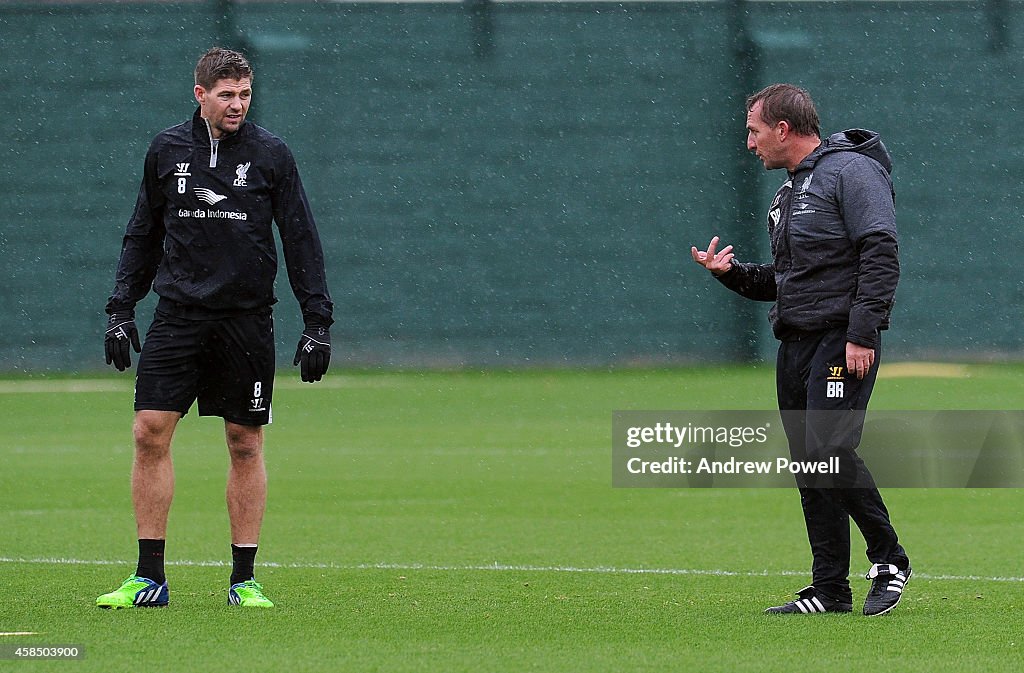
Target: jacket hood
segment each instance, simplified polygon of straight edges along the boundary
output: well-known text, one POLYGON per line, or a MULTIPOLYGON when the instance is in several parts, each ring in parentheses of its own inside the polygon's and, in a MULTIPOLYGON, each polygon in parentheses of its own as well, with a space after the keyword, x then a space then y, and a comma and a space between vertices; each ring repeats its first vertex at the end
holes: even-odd
POLYGON ((857 152, 877 161, 890 174, 893 167, 892 158, 877 132, 863 129, 851 129, 830 135, 812 155, 815 161, 826 153, 845 151, 857 152))

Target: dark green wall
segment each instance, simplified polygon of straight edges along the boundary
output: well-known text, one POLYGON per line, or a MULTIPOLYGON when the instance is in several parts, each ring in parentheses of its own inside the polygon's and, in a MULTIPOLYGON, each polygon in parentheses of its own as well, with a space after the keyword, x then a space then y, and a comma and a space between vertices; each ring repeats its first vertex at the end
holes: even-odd
MULTIPOLYGON (((887 349, 891 357, 979 358, 1019 353, 1023 342, 1017 327, 1024 291, 1015 257, 1021 246, 1019 163, 1021 19, 1016 5, 1010 6, 1005 32, 993 31, 991 5, 974 3, 503 3, 498 5, 242 3, 0 5, 0 84, 7 120, 0 128, 6 158, 0 165, 0 259, 8 283, 0 288, 0 370, 80 370, 101 367, 103 314, 124 227, 133 206, 146 147, 154 133, 191 115, 191 70, 198 55, 214 42, 248 49, 258 70, 251 118, 290 142, 318 217, 337 309, 336 361, 354 364, 621 364, 749 358, 773 349, 763 321, 767 308, 738 301, 689 261, 689 247, 721 233, 750 261, 766 253, 762 210, 783 175, 761 172, 744 151, 743 94, 770 81, 787 80, 807 86, 816 97, 826 130, 862 125, 880 131, 894 155, 905 273, 887 349)), ((297 309, 281 270, 277 316, 281 355, 288 358, 298 331, 297 309)), ((140 307, 140 322, 147 323, 152 300, 140 307)))

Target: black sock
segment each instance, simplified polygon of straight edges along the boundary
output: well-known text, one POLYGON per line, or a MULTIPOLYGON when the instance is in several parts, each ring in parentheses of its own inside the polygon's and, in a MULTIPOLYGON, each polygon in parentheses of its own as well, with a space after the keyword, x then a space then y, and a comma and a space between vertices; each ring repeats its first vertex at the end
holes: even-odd
POLYGON ((257 548, 256 546, 239 546, 231 544, 233 566, 230 581, 231 586, 254 578, 254 565, 257 548))
POLYGON ((162 585, 166 580, 164 568, 164 561, 165 539, 138 539, 139 551, 138 565, 135 574, 140 577, 146 578, 162 585))

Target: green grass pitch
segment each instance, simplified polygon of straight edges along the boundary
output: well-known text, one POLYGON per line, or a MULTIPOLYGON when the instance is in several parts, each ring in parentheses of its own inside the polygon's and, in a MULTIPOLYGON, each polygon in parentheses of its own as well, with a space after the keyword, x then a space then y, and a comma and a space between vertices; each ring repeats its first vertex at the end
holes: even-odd
MULTIPOLYGON (((770 367, 657 370, 480 372, 332 372, 323 385, 299 385, 294 371, 281 372, 267 444, 270 493, 257 575, 278 608, 249 612, 226 606, 228 528, 223 492, 227 463, 220 420, 187 416, 174 442, 177 483, 167 549, 171 604, 167 609, 105 611, 94 607, 95 596, 111 589, 134 569, 135 541, 129 494, 131 379, 0 379, 0 633, 33 632, 31 636, 0 635, 0 646, 77 644, 86 647, 84 660, 16 664, 0 660, 1 670, 135 671, 143 666, 200 671, 726 671, 1018 671, 1024 663, 1023 493, 1017 490, 892 490, 884 493, 916 571, 895 614, 871 620, 858 614, 807 618, 767 617, 760 612, 808 583, 809 554, 795 491, 788 489, 612 489, 610 432, 612 410, 772 408, 774 390, 770 367)), ((895 368, 877 385, 873 407, 890 409, 1021 409, 1024 366, 895 368)), ((855 575, 868 569, 856 531, 853 563, 856 612, 869 584, 855 575)))

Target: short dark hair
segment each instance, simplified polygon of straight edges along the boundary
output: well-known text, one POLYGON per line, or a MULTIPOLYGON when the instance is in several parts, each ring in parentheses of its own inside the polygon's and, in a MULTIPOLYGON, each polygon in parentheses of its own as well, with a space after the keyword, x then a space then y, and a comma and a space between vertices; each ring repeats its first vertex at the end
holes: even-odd
POLYGON ((253 80, 253 71, 251 65, 244 55, 237 51, 214 46, 206 52, 199 60, 195 69, 195 83, 207 90, 211 90, 219 80, 226 79, 239 80, 247 78, 253 80))
POLYGON ((780 121, 786 121, 797 135, 820 137, 820 124, 817 111, 809 92, 792 84, 778 83, 767 87, 747 98, 746 104, 748 113, 758 101, 762 103, 760 114, 761 120, 772 127, 780 121))

